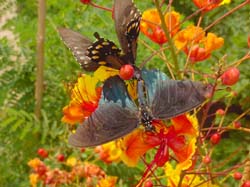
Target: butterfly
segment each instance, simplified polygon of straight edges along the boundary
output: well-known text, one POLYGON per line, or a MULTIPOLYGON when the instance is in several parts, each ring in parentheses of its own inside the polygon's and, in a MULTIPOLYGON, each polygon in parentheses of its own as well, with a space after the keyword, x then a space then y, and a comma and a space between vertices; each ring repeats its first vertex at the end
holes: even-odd
POLYGON ((191 110, 201 104, 205 99, 205 95, 207 91, 205 86, 198 82, 169 80, 163 72, 155 71, 141 70, 134 65, 136 59, 137 45, 137 40, 139 33, 139 27, 141 15, 135 6, 132 1, 115 0, 114 7, 114 12, 115 28, 121 48, 120 50, 112 41, 102 38, 96 33, 94 35, 97 39, 94 43, 80 34, 68 29, 59 29, 59 32, 66 45, 71 49, 74 55, 84 70, 89 71, 95 71, 98 67, 102 65, 116 69, 118 69, 125 64, 132 64, 135 69, 135 77, 138 83, 137 86, 138 99, 139 105, 135 103, 128 93, 127 87, 122 79, 118 76, 111 77, 104 82, 102 96, 97 109, 84 122, 84 123, 77 128, 76 133, 71 135, 69 139, 69 143, 74 146, 81 147, 89 147, 99 145, 116 139, 124 136, 132 131, 142 123, 146 130, 153 130, 152 123, 152 119, 167 119, 191 110))
POLYGON ((141 100, 139 106, 131 98, 123 81, 117 77, 112 77, 106 81, 102 97, 96 110, 84 123, 77 128, 76 132, 69 137, 69 143, 74 146, 79 147, 89 147, 103 144, 124 136, 128 134, 138 127, 140 124, 144 124, 146 130, 152 130, 152 120, 163 120, 168 119, 189 111, 200 105, 205 101, 207 93, 210 91, 207 86, 199 82, 195 82, 188 80, 169 80, 164 73, 154 70, 141 70, 143 85, 139 84, 137 84, 138 99, 141 100), (143 84, 147 87, 147 97, 144 97, 143 84))
POLYGON ((81 34, 76 32, 69 29, 63 28, 58 29, 60 35, 65 44, 73 53, 76 59, 84 70, 89 71, 95 71, 98 67, 103 66, 110 67, 116 69, 120 69, 122 65, 127 64, 134 64, 136 59, 137 43, 137 39, 139 35, 139 27, 141 18, 141 14, 132 1, 115 0, 114 5, 114 12, 115 28, 119 41, 122 50, 117 47, 112 41, 100 37, 98 33, 93 33, 97 41, 93 42, 89 39, 81 34))

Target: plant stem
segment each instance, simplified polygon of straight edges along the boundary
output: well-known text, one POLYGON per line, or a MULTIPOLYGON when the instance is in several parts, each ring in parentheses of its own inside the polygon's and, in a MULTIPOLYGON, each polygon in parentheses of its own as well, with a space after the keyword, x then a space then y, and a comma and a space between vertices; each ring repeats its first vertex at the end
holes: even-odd
POLYGON ((90 3, 89 4, 94 7, 97 8, 107 11, 111 12, 114 10, 104 7, 100 6, 90 1, 90 3))
POLYGON ((159 16, 161 20, 161 25, 167 38, 171 53, 175 68, 175 71, 179 80, 181 77, 180 71, 178 63, 177 57, 173 43, 172 38, 171 40, 170 32, 169 32, 167 27, 165 21, 163 14, 161 10, 160 5, 158 0, 155 0, 155 5, 159 14, 159 16))
POLYGON ((205 28, 204 31, 206 31, 210 29, 212 27, 217 24, 223 19, 233 13, 240 9, 249 3, 250 3, 250 0, 246 0, 246 1, 237 6, 225 14, 220 17, 212 23, 205 28))
POLYGON ((39 119, 41 116, 41 110, 43 93, 44 87, 43 88, 44 74, 44 48, 45 32, 45 28, 46 8, 46 1, 44 0, 38 0, 38 23, 37 42, 37 63, 36 67, 37 69, 36 74, 35 93, 35 116, 39 119))

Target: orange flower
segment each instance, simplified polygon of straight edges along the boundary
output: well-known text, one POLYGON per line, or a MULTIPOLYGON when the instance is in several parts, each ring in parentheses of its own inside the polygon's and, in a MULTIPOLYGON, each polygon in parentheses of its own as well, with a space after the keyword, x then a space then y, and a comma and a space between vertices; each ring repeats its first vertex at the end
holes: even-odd
POLYGON ((131 167, 136 166, 141 156, 147 152, 147 151, 155 146, 155 144, 149 144, 144 140, 147 139, 147 135, 143 129, 138 128, 131 133, 124 137, 121 141, 121 145, 122 153, 121 158, 123 162, 127 165, 131 167))
MULTIPOLYGON (((169 163, 167 163, 165 167, 165 171, 167 178, 167 183, 169 187, 177 187, 181 178, 180 175, 181 177, 182 171, 185 169, 178 165, 174 167, 169 163)), ((199 186, 200 187, 219 187, 216 185, 211 183, 211 181, 204 182, 204 180, 198 175, 192 174, 188 174, 190 175, 185 175, 182 179, 181 187, 199 186)))
POLYGON ((185 139, 185 145, 178 147, 174 141, 172 143, 170 142, 169 146, 173 151, 177 158, 177 159, 180 163, 189 162, 188 165, 191 166, 191 163, 187 160, 191 160, 191 158, 195 152, 195 148, 196 138, 198 135, 198 124, 197 119, 193 116, 185 115, 181 115, 176 117, 171 120, 176 133, 179 137, 183 136, 185 139))
POLYGON ((117 141, 111 141, 111 142, 98 146, 95 148, 95 152, 99 154, 101 160, 106 163, 117 162, 121 161, 120 160, 121 153, 121 149, 120 149, 117 141))
POLYGON ((35 158, 33 159, 28 162, 28 166, 32 168, 33 169, 35 169, 39 166, 43 164, 43 163, 39 158, 35 158))
POLYGON ((39 178, 38 174, 33 173, 29 175, 29 180, 31 187, 37 187, 37 185, 39 178))
POLYGON ((84 119, 91 115, 92 112, 94 112, 98 105, 99 100, 101 95, 101 87, 97 87, 97 83, 100 81, 95 77, 93 77, 88 75, 82 74, 82 76, 78 78, 78 80, 74 87, 71 91, 71 100, 69 104, 63 108, 63 111, 64 115, 62 119, 63 122, 71 124, 80 123, 84 121, 84 119))
POLYGON ((205 33, 202 28, 194 26, 188 26, 187 28, 177 33, 174 39, 175 45, 179 50, 183 50, 188 56, 191 62, 196 63, 194 62, 202 61, 210 57, 211 53, 215 50, 223 46, 224 42, 224 38, 218 37, 214 34, 212 33, 208 33, 206 37, 205 33))
POLYGON ((230 0, 193 0, 194 4, 199 8, 204 10, 202 11, 209 11, 221 5, 225 4, 230 3, 230 0))
POLYGON ((195 151, 195 144, 198 130, 197 129, 197 121, 195 117, 185 116, 187 115, 182 115, 172 119, 172 124, 169 128, 161 121, 153 121, 153 125, 155 126, 157 133, 153 132, 146 132, 142 129, 138 128, 130 134, 124 137, 121 141, 121 145, 122 153, 121 158, 123 162, 129 166, 135 166, 138 162, 140 157, 145 154, 148 150, 153 148, 159 145, 159 147, 154 159, 151 164, 155 164, 158 166, 162 166, 168 161, 169 157, 169 149, 171 149, 175 155, 177 160, 185 165, 189 166, 192 164, 187 160, 190 160, 195 151))
POLYGON ((117 177, 113 176, 106 176, 106 177, 99 180, 98 183, 96 187, 114 187, 117 181, 117 177))
MULTIPOLYGON (((155 9, 148 9, 150 10, 146 10, 142 15, 142 20, 140 25, 140 29, 142 32, 143 33, 153 41, 161 45, 162 44, 168 41, 163 30, 160 26, 161 25, 161 21, 157 10, 155 9)), ((180 18, 180 14, 174 11, 173 11, 166 13, 164 19, 165 17, 165 22, 167 27, 170 32, 171 36, 175 35, 178 32, 179 28, 180 18)))

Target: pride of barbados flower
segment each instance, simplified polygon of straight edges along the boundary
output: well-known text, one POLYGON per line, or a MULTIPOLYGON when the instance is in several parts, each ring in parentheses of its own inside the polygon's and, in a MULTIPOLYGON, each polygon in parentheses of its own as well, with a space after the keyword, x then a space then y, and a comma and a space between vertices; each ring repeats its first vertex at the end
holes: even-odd
MULTIPOLYGON (((161 45, 167 42, 167 38, 162 28, 161 27, 161 22, 159 14, 157 10, 155 9, 150 9, 143 12, 142 16, 142 20, 140 26, 140 28, 141 32, 151 39, 153 41, 161 45)), ((175 35, 178 31, 179 30, 180 18, 180 14, 174 11, 170 11, 172 12, 167 12, 164 17, 166 25, 169 31, 171 36, 175 35)))
POLYGON ((100 97, 102 88, 101 87, 97 87, 97 83, 100 81, 97 78, 92 76, 83 74, 78 78, 77 82, 74 86, 74 87, 71 91, 71 100, 69 104, 63 108, 63 112, 64 116, 63 115, 62 121, 69 124, 74 124, 83 122, 85 118, 86 118, 91 115, 92 112, 94 112, 98 105, 98 104, 100 97))
POLYGON ((193 0, 193 1, 196 6, 204 11, 209 11, 215 8, 224 4, 227 4, 231 2, 231 0, 193 0))
POLYGON ((189 60, 193 63, 205 60, 211 56, 212 51, 213 51, 222 47, 224 43, 224 39, 222 37, 218 37, 213 33, 208 33, 206 34, 204 30, 200 27, 198 27, 191 25, 177 33, 174 39, 175 45, 177 49, 182 50, 187 54, 189 60))
POLYGON ((108 78, 112 76, 120 74, 119 73, 119 71, 114 69, 103 66, 101 66, 95 71, 93 75, 82 74, 78 79, 76 83, 71 91, 71 100, 69 104, 63 108, 63 112, 64 116, 63 115, 62 121, 66 123, 71 124, 81 123, 87 118, 95 111, 98 106, 99 100, 101 96, 102 89, 101 84, 102 83, 108 78))
POLYGON ((103 160, 108 163, 112 162, 123 161, 127 166, 133 167, 137 165, 140 159, 146 152, 155 147, 159 147, 152 163, 158 166, 163 166, 169 159, 169 149, 171 149, 176 159, 183 167, 187 167, 191 166, 191 158, 195 151, 196 136, 198 135, 197 120, 195 117, 187 115, 182 115, 171 119, 172 125, 168 127, 161 121, 153 121, 157 132, 150 133, 141 128, 138 128, 131 133, 121 139, 102 145, 98 147, 97 151, 100 155, 101 160, 103 160))

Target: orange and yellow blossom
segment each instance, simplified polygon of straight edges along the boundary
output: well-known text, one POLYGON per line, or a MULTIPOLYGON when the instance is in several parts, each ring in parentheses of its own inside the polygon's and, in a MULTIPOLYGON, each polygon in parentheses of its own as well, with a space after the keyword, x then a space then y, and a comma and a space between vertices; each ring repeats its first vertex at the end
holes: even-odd
POLYGON ((29 176, 29 180, 31 187, 36 187, 39 180, 39 175, 34 173, 31 173, 29 176))
POLYGON ((112 141, 105 144, 98 146, 95 148, 95 152, 99 154, 100 160, 101 160, 106 163, 117 162, 121 161, 120 160, 121 152, 122 152, 119 145, 118 146, 119 142, 117 141, 112 141))
MULTIPOLYGON (((141 32, 151 39, 153 41, 161 45, 167 42, 167 38, 162 28, 161 27, 161 21, 157 9, 149 9, 145 11, 144 11, 142 15, 142 20, 140 24, 140 28, 141 32)), ((165 22, 167 27, 170 32, 171 36, 175 35, 178 31, 179 30, 180 18, 180 14, 174 11, 170 11, 172 12, 167 12, 164 17, 165 18, 165 22)))
POLYGON ((138 128, 131 133, 126 136, 122 139, 121 140, 121 151, 122 149, 121 159, 126 165, 132 167, 136 166, 141 156, 145 154, 148 150, 156 146, 154 145, 156 144, 150 144, 145 141, 146 138, 147 140, 147 134, 146 134, 144 129, 138 128))
MULTIPOLYGON (((175 166, 175 168, 169 163, 168 162, 165 166, 165 171, 167 178, 167 183, 169 187, 178 187, 179 182, 182 171, 186 169, 184 168, 179 165, 175 166)), ((190 187, 194 186, 205 187, 219 187, 216 185, 211 183, 210 181, 204 182, 204 179, 202 178, 198 175, 192 174, 188 174, 190 175, 185 175, 182 180, 181 187, 190 187)))
POLYGON ((63 108, 63 112, 64 116, 63 115, 62 121, 70 124, 81 123, 85 120, 84 119, 91 115, 92 112, 94 112, 98 105, 99 100, 101 95, 101 87, 97 87, 99 80, 95 77, 89 76, 91 75, 82 74, 78 79, 77 83, 73 86, 75 87, 71 90, 71 100, 69 104, 63 108))
POLYGON ((98 106, 98 103, 101 95, 102 87, 97 85, 100 83, 104 81, 108 78, 112 76, 120 74, 119 73, 119 71, 114 69, 103 66, 100 66, 95 72, 93 76, 89 75, 83 74, 78 78, 77 83, 76 83, 71 91, 71 100, 69 104, 63 108, 63 112, 64 116, 63 115, 62 121, 66 123, 71 124, 81 123, 95 111, 98 106))
POLYGON ((121 160, 127 165, 132 167, 136 165, 141 157, 150 149, 159 146, 158 150, 152 163, 158 166, 162 166, 168 161, 169 157, 169 149, 171 149, 175 155, 178 162, 187 167, 192 165, 189 161, 194 153, 195 149, 196 138, 198 134, 197 125, 197 121, 195 117, 187 115, 181 115, 177 117, 171 119, 172 125, 168 127, 161 121, 153 121, 154 126, 155 125, 157 133, 153 132, 145 132, 145 130, 139 128, 134 131, 128 135, 121 139, 121 150, 122 148, 121 160))
POLYGON ((38 158, 35 158, 33 159, 28 162, 28 166, 32 168, 33 169, 37 168, 38 167, 44 163, 38 158))
POLYGON ((227 4, 231 2, 231 0, 193 0, 193 1, 196 6, 204 11, 209 11, 215 8, 224 4, 227 4))
POLYGON ((224 39, 220 37, 218 37, 214 34, 213 33, 209 33, 206 35, 202 28, 191 25, 192 26, 189 26, 185 29, 176 34, 175 38, 174 39, 175 45, 177 49, 182 50, 187 54, 190 61, 194 63, 200 61, 202 61, 210 57, 211 53, 215 50, 222 47, 224 43, 224 39))
POLYGON ((106 177, 99 180, 97 185, 95 186, 98 187, 114 187, 116 183, 118 178, 114 176, 106 176, 106 177))

